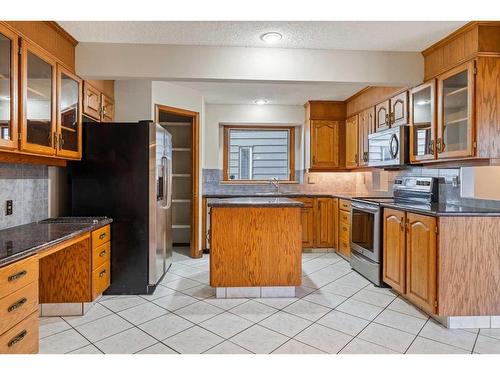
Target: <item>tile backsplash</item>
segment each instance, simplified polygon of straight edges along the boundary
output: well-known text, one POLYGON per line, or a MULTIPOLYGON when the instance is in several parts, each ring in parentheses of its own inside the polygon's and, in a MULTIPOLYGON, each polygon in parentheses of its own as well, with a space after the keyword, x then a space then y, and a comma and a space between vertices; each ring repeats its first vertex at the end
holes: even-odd
POLYGON ((10 227, 48 218, 48 167, 43 165, 4 164, 0 163, 0 229, 4 229, 10 227), (6 216, 6 200, 13 200, 13 214, 6 216))

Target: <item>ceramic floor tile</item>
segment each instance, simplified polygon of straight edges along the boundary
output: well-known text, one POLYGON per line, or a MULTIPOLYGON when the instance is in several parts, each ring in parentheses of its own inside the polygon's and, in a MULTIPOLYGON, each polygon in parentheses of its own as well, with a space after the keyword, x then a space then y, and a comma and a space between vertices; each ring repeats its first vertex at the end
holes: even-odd
POLYGON ((77 327, 82 325, 93 321, 103 317, 108 316, 113 314, 113 312, 99 303, 97 303, 89 309, 85 315, 81 316, 66 316, 62 318, 73 327, 77 327))
POLYGON ((254 324, 254 323, 248 320, 242 318, 229 312, 225 312, 201 323, 200 326, 214 333, 227 339, 233 336, 254 324))
POLYGON ((138 325, 168 313, 168 311, 164 309, 153 303, 148 302, 148 303, 133 307, 129 309, 119 312, 118 315, 135 325, 138 325))
POLYGON ((325 352, 293 339, 291 339, 272 352, 272 354, 325 354, 325 352))
POLYGON ((210 276, 209 272, 207 271, 200 270, 200 272, 196 274, 190 275, 188 278, 192 280, 194 280, 200 283, 207 285, 209 284, 210 276))
POLYGON ((302 253, 302 258, 303 262, 306 262, 316 258, 318 258, 325 254, 324 253, 314 252, 315 253, 310 252, 308 253, 302 253))
POLYGON ((348 286, 354 288, 358 288, 358 290, 367 286, 371 284, 368 280, 354 271, 353 271, 348 274, 336 280, 335 282, 340 285, 348 286))
POLYGON ((172 313, 170 313, 147 322, 140 325, 139 324, 139 328, 148 333, 148 334, 161 341, 166 339, 180 332, 193 326, 193 323, 178 316, 172 313))
POLYGON ((177 291, 182 291, 199 285, 201 284, 193 280, 185 278, 181 278, 176 280, 168 282, 164 284, 167 287, 177 291))
POLYGON ((374 321, 380 324, 394 328, 413 334, 418 334, 419 332, 425 324, 427 320, 418 318, 408 315, 390 310, 386 309, 379 315, 377 317, 374 321))
POLYGON ((265 327, 273 330, 287 336, 292 337, 294 336, 307 327, 311 325, 311 321, 296 316, 283 311, 280 311, 274 314, 260 322, 259 324, 265 327))
POLYGON ((180 267, 173 270, 172 271, 174 274, 187 278, 191 275, 193 275, 201 273, 202 271, 198 268, 187 266, 183 267, 180 267))
POLYGON ((200 285, 189 289, 183 290, 183 293, 191 296, 198 299, 204 299, 209 298, 215 296, 215 288, 211 287, 208 285, 200 285))
POLYGON ((88 345, 91 343, 87 340, 74 329, 70 329, 44 338, 39 340, 39 354, 62 354, 70 352, 88 345))
POLYGON ((251 352, 229 341, 225 341, 205 352, 203 353, 206 354, 252 354, 251 352))
POLYGON ((348 298, 328 292, 326 291, 318 290, 304 297, 303 299, 329 308, 334 308, 346 300, 348 298))
POLYGON ((309 274, 315 272, 324 268, 328 266, 333 263, 330 260, 326 259, 322 259, 318 257, 318 258, 309 261, 304 263, 302 267, 302 270, 303 274, 309 274))
POLYGON ((165 274, 160 283, 160 285, 164 285, 172 281, 177 280, 182 278, 182 277, 173 273, 169 271, 165 274))
POLYGON ((162 343, 157 343, 138 352, 136 353, 139 354, 178 354, 178 353, 164 344, 162 343))
POLYGON ((493 338, 500 339, 500 329, 480 329, 479 331, 479 335, 486 336, 493 338))
POLYGON ((179 309, 194 303, 198 302, 199 300, 187 295, 177 292, 176 293, 162 297, 153 301, 152 302, 167 310, 172 311, 179 309))
POLYGON ((343 296, 349 298, 363 288, 359 287, 354 287, 346 285, 341 284, 335 281, 331 283, 326 285, 319 289, 320 291, 324 291, 343 296))
POLYGON ((355 300, 349 299, 340 305, 336 307, 336 310, 343 312, 362 318, 366 320, 373 320, 379 313, 383 311, 383 308, 355 300))
POLYGON ((197 324, 201 322, 209 319, 225 311, 202 301, 198 302, 187 306, 182 308, 175 311, 176 314, 192 322, 197 324))
POLYGON ((81 348, 68 353, 69 354, 103 354, 98 348, 91 344, 81 348))
POLYGON ((313 288, 305 286, 301 285, 303 286, 296 287, 295 290, 295 294, 296 298, 302 298, 307 295, 315 291, 318 288, 313 288))
POLYGON ((125 330, 132 327, 132 324, 131 324, 119 316, 114 314, 113 314, 82 325, 76 328, 82 335, 92 342, 95 342, 125 330))
POLYGON ((399 353, 388 348, 357 338, 355 338, 350 342, 341 350, 339 354, 399 354, 399 353))
POLYGON ((316 322, 317 323, 353 336, 355 336, 365 328, 370 322, 361 318, 338 311, 334 310, 327 314, 316 322))
POLYGON ((333 354, 338 352, 354 337, 318 324, 314 324, 307 328, 296 336, 295 339, 303 343, 307 344, 325 352, 333 354))
POLYGON ((39 319, 39 337, 42 338, 67 330, 72 328, 67 322, 60 317, 43 317, 39 319))
POLYGON ((248 301, 248 299, 244 298, 209 298, 204 300, 204 302, 211 304, 224 310, 229 310, 248 301))
POLYGON ((485 354, 500 354, 500 340, 490 337, 478 335, 474 348, 474 353, 485 354))
POLYGON ((178 334, 162 341, 167 345, 176 351, 182 354, 199 354, 211 348, 224 341, 224 339, 198 326, 193 327, 183 331, 178 334))
POLYGON ((132 328, 94 343, 103 353, 110 354, 132 354, 152 345, 158 341, 136 327, 132 328))
POLYGON ((352 272, 349 268, 344 266, 337 263, 337 264, 330 265, 318 271, 309 274, 305 277, 303 277, 302 284, 307 287, 319 288, 352 272))
POLYGON ((387 307, 388 309, 423 319, 427 319, 428 317, 425 313, 418 309, 408 302, 399 297, 398 297, 387 307))
POLYGON ((176 292, 174 290, 166 287, 160 284, 158 284, 153 294, 147 295, 141 295, 141 297, 149 301, 152 301, 159 298, 169 295, 173 294, 176 292))
POLYGON ((406 353, 409 354, 470 354, 470 351, 465 350, 460 348, 448 345, 432 340, 427 339, 422 337, 417 337, 408 349, 406 353))
POLYGON ((299 300, 298 298, 257 298, 253 300, 255 301, 278 309, 282 309, 291 304, 299 300))
POLYGON ((353 299, 367 303, 384 308, 388 306, 397 296, 392 295, 390 296, 385 294, 368 291, 364 289, 350 297, 353 299))
POLYGON ((363 289, 363 290, 372 292, 376 293, 380 293, 385 295, 397 297, 397 293, 394 292, 391 288, 383 287, 378 287, 372 284, 370 284, 363 289))
POLYGON ((297 316, 311 321, 315 321, 319 319, 330 311, 332 309, 304 300, 300 300, 286 307, 283 311, 293 314, 297 316))
POLYGON ((288 340, 288 337, 285 336, 258 325, 254 325, 246 330, 231 338, 232 342, 254 353, 261 354, 266 354, 270 353, 288 340))
POLYGON ((401 353, 405 352, 416 336, 393 328, 388 327, 375 323, 370 323, 358 336, 358 338, 377 344, 401 353))
POLYGON ((442 326, 431 319, 429 319, 422 330, 419 334, 419 336, 434 340, 442 343, 454 346, 470 351, 472 351, 474 344, 476 340, 476 334, 465 331, 461 329, 448 329, 442 326))
POLYGON ((256 323, 266 318, 276 312, 277 310, 269 306, 250 300, 249 301, 237 306, 229 311, 241 317, 256 323))
POLYGON ((138 296, 125 296, 127 297, 108 299, 98 302, 113 312, 117 312, 133 307, 147 302, 146 300, 138 296))

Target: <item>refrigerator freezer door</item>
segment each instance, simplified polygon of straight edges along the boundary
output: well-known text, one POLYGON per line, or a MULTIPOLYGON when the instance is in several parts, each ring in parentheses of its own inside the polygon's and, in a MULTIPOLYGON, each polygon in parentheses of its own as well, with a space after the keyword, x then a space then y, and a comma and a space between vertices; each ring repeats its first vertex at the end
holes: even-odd
POLYGON ((166 167, 165 172, 166 182, 165 180, 166 192, 165 196, 166 202, 165 201, 166 224, 165 230, 166 246, 166 253, 165 264, 167 271, 172 262, 172 194, 172 144, 171 137, 170 133, 166 132, 166 138, 165 156, 166 160, 165 167, 166 167))

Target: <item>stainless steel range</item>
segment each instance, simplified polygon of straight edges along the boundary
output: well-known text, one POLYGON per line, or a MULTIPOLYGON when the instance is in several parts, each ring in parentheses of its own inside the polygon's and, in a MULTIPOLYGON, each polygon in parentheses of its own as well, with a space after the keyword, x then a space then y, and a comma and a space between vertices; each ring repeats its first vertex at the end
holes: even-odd
POLYGON ((416 205, 430 205, 438 201, 438 178, 432 177, 402 177, 394 180, 393 191, 393 197, 364 198, 360 197, 353 198, 351 208, 351 238, 350 242, 351 252, 351 267, 356 271, 378 286, 383 286, 382 275, 382 233, 383 227, 381 206, 385 203, 391 204, 416 205))

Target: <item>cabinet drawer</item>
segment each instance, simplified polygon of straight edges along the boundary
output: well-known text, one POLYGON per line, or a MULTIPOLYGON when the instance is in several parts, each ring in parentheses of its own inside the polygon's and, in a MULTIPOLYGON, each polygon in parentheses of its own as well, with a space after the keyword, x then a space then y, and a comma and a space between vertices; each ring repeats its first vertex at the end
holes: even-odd
POLYGON ((340 211, 340 222, 346 224, 350 226, 350 213, 344 211, 340 211))
POLYGON ((0 354, 31 354, 38 353, 39 332, 38 315, 38 310, 0 336, 0 354))
POLYGON ((94 249, 109 241, 110 241, 110 227, 111 226, 107 225, 103 227, 96 230, 92 232, 92 248, 94 249))
POLYGON ((110 256, 111 244, 112 243, 108 242, 92 250, 92 270, 94 270, 99 267, 103 265, 104 263, 109 262, 110 256))
POLYGON ((340 223, 340 239, 348 242, 350 241, 350 226, 344 223, 340 223))
POLYGON ((314 199, 315 198, 312 198, 302 197, 298 198, 295 197, 291 199, 304 203, 304 207, 302 208, 311 208, 313 207, 314 199))
POLYGON ((107 262, 92 272, 92 298, 93 300, 109 287, 110 283, 110 264, 111 263, 107 262))
POLYGON ((349 211, 350 213, 351 207, 351 201, 343 199, 340 199, 339 202, 340 210, 349 211))
POLYGON ((17 290, 37 280, 39 274, 38 259, 35 257, 31 257, 27 259, 19 261, 10 265, 0 268, 0 298, 4 297, 17 290))
POLYGON ((1 334, 8 330, 21 321, 36 310, 38 309, 38 282, 35 281, 3 298, 0 301, 0 312, 1 316, 0 321, 0 334, 1 334))

